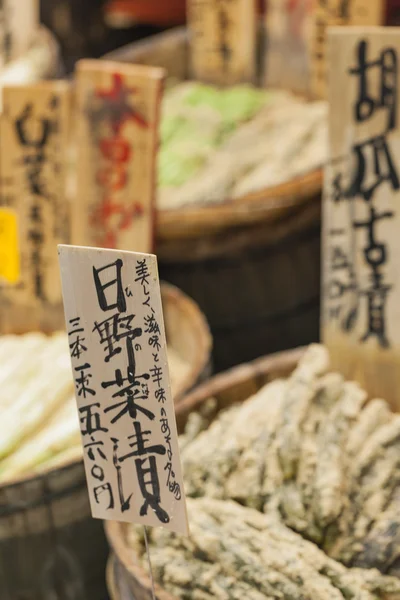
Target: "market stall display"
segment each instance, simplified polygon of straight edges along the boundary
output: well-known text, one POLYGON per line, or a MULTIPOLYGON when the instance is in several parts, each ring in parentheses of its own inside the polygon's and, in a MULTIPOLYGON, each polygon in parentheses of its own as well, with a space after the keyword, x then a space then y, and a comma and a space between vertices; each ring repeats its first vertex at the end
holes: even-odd
MULTIPOLYGON (((90 510, 82 459, 82 446, 71 371, 70 353, 66 333, 58 333, 48 338, 39 332, 20 336, 3 336, 0 340, 2 394, 0 400, 2 409, 0 463, 0 597, 8 599, 29 590, 29 599, 40 600, 55 589, 57 578, 61 578, 61 585, 76 592, 73 598, 100 597, 104 592, 104 571, 107 552, 101 521, 92 519, 90 510)), ((211 339, 205 319, 194 302, 171 285, 162 284, 162 295, 173 396, 177 400, 207 374, 210 366, 211 339)))
MULTIPOLYGON (((398 514, 399 490, 398 466, 399 446, 399 419, 382 399, 371 400, 358 384, 345 381, 339 374, 330 372, 328 352, 321 346, 313 346, 306 350, 260 360, 217 377, 185 399, 178 408, 178 426, 182 427, 181 450, 192 526, 192 537, 188 540, 157 531, 151 533, 154 544, 150 550, 158 582, 175 598, 229 597, 257 597, 287 598, 298 597, 377 598, 398 597, 400 591, 399 574, 398 514), (190 566, 186 571, 181 569, 184 562, 190 566)), ((109 538, 128 583, 138 598, 144 598, 146 561, 138 563, 143 550, 140 534, 137 530, 114 523, 107 526, 109 538)))
MULTIPOLYGON (((324 105, 308 105, 287 91, 276 94, 254 89, 227 90, 225 94, 184 82, 189 77, 188 37, 185 29, 175 29, 133 46, 128 46, 104 57, 111 60, 163 66, 167 70, 171 83, 182 83, 166 93, 164 141, 175 118, 167 116, 169 93, 194 96, 194 103, 201 104, 191 114, 205 112, 209 117, 208 126, 202 132, 203 147, 198 151, 193 140, 200 136, 193 135, 189 152, 178 148, 179 133, 177 129, 175 142, 171 136, 169 152, 165 152, 159 163, 159 177, 164 189, 160 189, 159 200, 166 207, 157 212, 156 244, 161 276, 193 296, 207 315, 214 337, 214 362, 217 371, 270 352, 317 340, 319 327, 320 267, 320 227, 319 224, 323 153, 324 105), (270 129, 271 145, 259 134, 259 145, 252 159, 249 150, 237 153, 243 170, 248 155, 253 172, 236 186, 237 197, 232 197, 237 169, 234 162, 227 162, 228 146, 239 148, 245 138, 247 148, 252 148, 251 136, 265 117, 264 132, 270 129), (285 134, 279 131, 280 123, 293 143, 297 143, 303 152, 296 161, 283 146, 281 154, 275 152, 276 140, 285 134), (238 96, 243 103, 240 109, 244 113, 253 106, 247 118, 226 140, 220 133, 225 125, 239 124, 230 104, 238 105, 238 96), (180 157, 185 154, 185 177, 190 174, 195 176, 181 185, 168 188, 173 174, 181 184, 181 170, 176 174, 172 143, 180 157), (275 114, 280 109, 284 124, 288 116, 284 105, 277 108, 279 98, 286 98, 286 107, 293 102, 293 120, 282 126, 282 121, 272 128, 275 98, 275 114), (230 105, 228 123, 221 122, 218 106, 230 105), (263 104, 263 93, 272 103, 259 112, 256 107, 263 104), (265 171, 263 164, 271 161, 271 171, 265 171), (212 129, 216 121, 218 134, 214 139, 212 129), (216 151, 214 141, 223 142, 216 151)), ((184 116, 182 136, 186 135, 187 127, 198 132, 198 126, 184 116)))
MULTIPOLYGON (((1 406, 2 410, 0 445, 0 485, 33 474, 37 474, 82 458, 82 450, 71 370, 67 334, 59 332, 50 336, 40 333, 32 333, 19 336, 7 335, 0 338, 0 380, 2 384, 1 406), (49 373, 49 362, 53 367, 49 373)), ((169 339, 168 355, 172 392, 177 401, 208 371, 211 345, 206 323, 194 304, 171 286, 163 285, 166 323, 169 339)))
POLYGON ((327 102, 307 102, 289 93, 272 90, 266 91, 250 86, 243 85, 222 89, 194 82, 185 82, 173 87, 166 93, 163 103, 163 115, 161 123, 161 143, 158 161, 158 210, 166 210, 220 203, 239 198, 288 182, 322 167, 327 159, 327 102))

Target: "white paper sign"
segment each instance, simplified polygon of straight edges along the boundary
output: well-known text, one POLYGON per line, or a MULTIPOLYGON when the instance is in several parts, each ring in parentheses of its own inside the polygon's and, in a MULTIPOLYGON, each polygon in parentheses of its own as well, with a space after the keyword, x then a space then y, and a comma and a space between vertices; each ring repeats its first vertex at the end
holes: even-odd
POLYGON ((59 254, 66 321, 81 429, 86 475, 93 517, 164 527, 176 532, 188 534, 188 526, 173 401, 170 388, 166 343, 156 256, 147 254, 71 246, 59 246, 59 254))

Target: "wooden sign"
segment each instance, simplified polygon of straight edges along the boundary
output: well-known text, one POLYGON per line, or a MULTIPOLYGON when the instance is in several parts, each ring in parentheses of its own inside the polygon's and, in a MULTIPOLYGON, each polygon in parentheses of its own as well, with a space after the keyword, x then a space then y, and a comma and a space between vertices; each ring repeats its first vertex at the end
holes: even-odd
POLYGON ((230 85, 242 82, 251 82, 255 79, 256 71, 256 0, 188 0, 188 22, 191 35, 190 40, 190 51, 192 76, 196 79, 215 84, 230 85))
POLYGON ((330 74, 329 96, 331 108, 330 115, 330 147, 331 161, 326 170, 323 219, 324 241, 323 268, 323 323, 322 338, 332 354, 333 365, 347 377, 356 379, 363 384, 372 396, 379 396, 391 401, 395 409, 400 410, 400 132, 400 33, 397 28, 335 28, 330 32, 328 53, 330 74))
POLYGON ((385 0, 313 0, 313 9, 311 18, 309 39, 310 45, 311 92, 313 96, 324 99, 327 95, 326 44, 327 27, 332 26, 370 26, 383 24, 385 12, 385 0))
POLYGON ((0 4, 0 64, 3 66, 14 60, 24 56, 29 49, 38 32, 40 23, 39 14, 39 0, 2 0, 0 4))
POLYGON ((81 429, 86 474, 93 517, 165 527, 176 532, 187 534, 188 528, 173 401, 171 396, 165 336, 156 256, 145 254, 69 246, 59 246, 59 253, 66 321, 81 429))
POLYGON ((69 141, 70 113, 70 86, 65 82, 44 82, 39 84, 4 88, 3 93, 4 108, 1 123, 0 159, 1 171, 0 226, 7 228, 0 232, 0 254, 7 257, 8 263, 0 268, 2 310, 0 328, 2 332, 22 332, 36 329, 53 330, 62 326, 62 297, 57 258, 57 243, 69 242, 70 228, 70 210, 65 195, 67 168, 65 157, 69 141), (18 241, 14 239, 16 227, 18 232, 18 241))
POLYGON ((74 207, 73 230, 73 243, 109 248, 124 249, 147 252, 152 249, 154 233, 156 160, 158 138, 160 105, 164 76, 162 69, 103 61, 85 60, 78 63, 76 75, 77 105, 78 112, 77 139, 78 200, 74 207))
POLYGON ((265 23, 266 37, 264 67, 264 86, 287 89, 297 93, 305 94, 309 93, 309 61, 308 42, 310 18, 310 0, 293 0, 286 2, 279 0, 268 0, 267 9, 265 15, 265 23))

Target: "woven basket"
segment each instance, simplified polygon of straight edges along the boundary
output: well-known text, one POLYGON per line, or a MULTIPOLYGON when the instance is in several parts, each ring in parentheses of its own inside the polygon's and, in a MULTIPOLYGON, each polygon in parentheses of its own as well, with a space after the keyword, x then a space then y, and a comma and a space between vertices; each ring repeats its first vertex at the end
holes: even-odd
MULTIPOLYGON (((218 411, 238 402, 243 402, 267 383, 279 377, 287 377, 295 367, 305 350, 301 348, 294 350, 262 358, 248 364, 242 365, 215 377, 198 387, 192 394, 187 396, 177 407, 176 412, 178 430, 182 432, 190 413, 199 409, 202 404, 211 397, 216 399, 218 411)), ((107 585, 112 600, 152 600, 150 579, 140 565, 134 552, 128 545, 126 540, 127 524, 108 521, 105 525, 106 532, 113 554, 110 559, 107 570, 107 585)), ((179 600, 157 586, 156 592, 158 600, 179 600)))

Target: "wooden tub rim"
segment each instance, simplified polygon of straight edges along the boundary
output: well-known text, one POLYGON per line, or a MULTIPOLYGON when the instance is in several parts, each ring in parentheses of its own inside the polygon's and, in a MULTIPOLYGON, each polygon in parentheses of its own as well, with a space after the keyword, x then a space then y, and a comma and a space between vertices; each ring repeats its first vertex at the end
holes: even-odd
MULTIPOLYGON (((289 350, 271 354, 233 368, 221 374, 215 376, 206 382, 198 386, 195 391, 184 398, 176 407, 177 416, 183 412, 190 413, 204 401, 220 393, 228 388, 245 382, 251 378, 257 379, 275 371, 285 370, 289 371, 293 370, 305 351, 305 346, 289 350)), ((133 550, 125 542, 124 530, 129 526, 125 523, 107 520, 104 524, 106 536, 112 553, 128 574, 136 580, 140 586, 149 591, 151 587, 150 580, 146 573, 136 561, 136 556, 133 550)), ((178 598, 169 594, 156 583, 157 600, 178 600, 178 598)))

